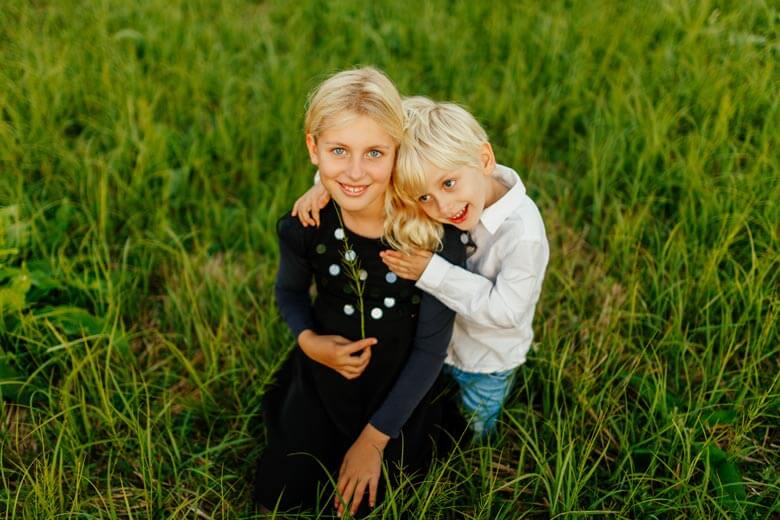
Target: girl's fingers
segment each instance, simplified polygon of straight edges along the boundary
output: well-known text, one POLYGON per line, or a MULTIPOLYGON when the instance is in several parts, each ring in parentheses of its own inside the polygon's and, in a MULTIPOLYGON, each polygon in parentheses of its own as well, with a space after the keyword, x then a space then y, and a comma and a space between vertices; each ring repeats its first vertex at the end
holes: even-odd
POLYGON ((376 499, 378 484, 378 479, 372 477, 369 482, 369 505, 372 509, 376 504, 376 499))
POLYGON ((367 353, 363 356, 362 357, 361 355, 362 359, 360 363, 356 368, 362 372, 366 368, 370 361, 371 357, 370 349, 367 349, 367 353))
POLYGON ((359 369, 365 365, 370 361, 371 354, 370 353, 370 347, 366 347, 362 353, 358 356, 354 356, 348 355, 344 357, 341 361, 341 365, 344 369, 348 370, 353 369, 359 369))
POLYGON ((355 488, 354 493, 350 502, 350 514, 355 515, 362 501, 364 495, 366 491, 366 487, 368 483, 364 481, 358 481, 358 482, 355 488))
POLYGON ((343 502, 343 488, 346 483, 343 479, 343 477, 345 470, 345 466, 342 461, 339 471, 336 493, 334 499, 334 508, 339 509, 343 502))
POLYGON ((359 357, 353 356, 344 356, 340 361, 340 365, 342 369, 347 371, 355 369, 359 367, 362 362, 359 357))
POLYGON ((375 345, 378 341, 374 338, 366 338, 361 340, 353 342, 352 344, 347 346, 343 353, 351 354, 359 351, 367 347, 375 345))
POLYGON ((343 514, 345 504, 349 505, 350 500, 353 495, 357 482, 352 479, 348 479, 345 484, 343 492, 341 493, 342 497, 342 501, 339 505, 339 514, 343 514))

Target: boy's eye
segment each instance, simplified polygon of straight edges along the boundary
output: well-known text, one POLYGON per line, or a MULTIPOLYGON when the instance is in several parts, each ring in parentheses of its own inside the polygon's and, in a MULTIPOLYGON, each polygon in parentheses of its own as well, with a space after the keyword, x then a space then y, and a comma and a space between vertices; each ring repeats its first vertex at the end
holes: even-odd
POLYGON ((448 179, 443 182, 443 186, 446 188, 454 188, 456 184, 456 180, 454 179, 448 179))
POLYGON ((381 152, 377 150, 372 150, 368 152, 368 156, 373 159, 379 158, 382 156, 382 152, 381 152))
POLYGON ((333 154, 338 156, 345 155, 346 151, 343 147, 336 147, 331 150, 331 151, 333 154))
POLYGON ((426 195, 420 195, 422 196, 418 197, 418 201, 422 203, 427 203, 430 199, 430 195, 424 194, 426 195))

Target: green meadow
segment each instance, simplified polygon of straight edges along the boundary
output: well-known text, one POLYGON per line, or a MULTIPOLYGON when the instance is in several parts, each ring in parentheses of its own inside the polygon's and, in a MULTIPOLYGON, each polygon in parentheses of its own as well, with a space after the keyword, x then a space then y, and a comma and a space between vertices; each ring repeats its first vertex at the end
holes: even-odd
POLYGON ((492 445, 464 444, 432 468, 421 485, 396 487, 372 518, 514 519, 521 518, 779 518, 780 509, 780 5, 770 1, 626 1, 415 2, 192 0, 3 0, 0 11, 0 518, 242 518, 255 516, 250 497, 253 466, 265 443, 261 398, 294 342, 274 305, 273 285, 278 255, 274 223, 313 180, 302 129, 305 96, 320 81, 336 70, 369 63, 386 71, 404 93, 456 101, 472 110, 488 131, 499 161, 516 169, 543 213, 552 254, 535 320, 536 342, 501 418, 500 436, 492 445))

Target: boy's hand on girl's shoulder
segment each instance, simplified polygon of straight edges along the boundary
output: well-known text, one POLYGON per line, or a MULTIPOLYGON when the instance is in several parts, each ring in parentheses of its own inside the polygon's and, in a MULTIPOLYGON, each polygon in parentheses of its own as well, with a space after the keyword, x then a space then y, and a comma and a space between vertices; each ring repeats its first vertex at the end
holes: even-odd
POLYGON ((371 356, 371 347, 377 343, 376 337, 353 341, 338 335, 319 335, 308 329, 300 333, 298 337, 298 343, 305 354, 313 360, 334 370, 347 379, 355 379, 361 375, 369 363, 371 356))
POLYGON ((304 227, 311 225, 320 226, 320 210, 330 201, 330 195, 321 183, 317 182, 294 203, 291 213, 293 217, 297 216, 299 220, 304 227))
POLYGON ((433 255, 430 251, 415 249, 409 254, 393 250, 386 250, 379 253, 382 260, 388 268, 398 276, 402 278, 415 281, 419 279, 427 267, 433 255))

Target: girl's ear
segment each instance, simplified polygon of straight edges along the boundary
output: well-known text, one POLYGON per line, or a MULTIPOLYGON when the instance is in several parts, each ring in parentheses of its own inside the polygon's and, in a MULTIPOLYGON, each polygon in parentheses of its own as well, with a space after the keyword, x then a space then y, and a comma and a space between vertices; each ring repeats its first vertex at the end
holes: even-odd
POLYGON ((309 133, 310 134, 306 134, 306 144, 312 164, 318 165, 319 159, 317 151, 317 146, 316 141, 313 135, 309 133))
POLYGON ((494 172, 496 165, 496 160, 490 143, 486 143, 482 146, 482 150, 480 153, 480 160, 483 170, 484 175, 490 176, 494 172))

